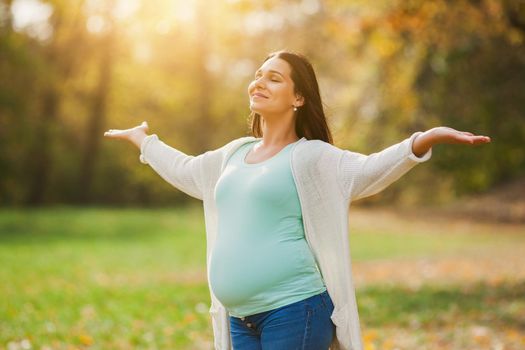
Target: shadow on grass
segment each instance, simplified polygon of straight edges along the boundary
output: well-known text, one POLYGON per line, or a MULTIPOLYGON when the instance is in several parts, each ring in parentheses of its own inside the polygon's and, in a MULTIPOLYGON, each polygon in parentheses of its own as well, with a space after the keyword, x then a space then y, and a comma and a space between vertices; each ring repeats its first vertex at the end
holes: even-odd
POLYGON ((479 282, 468 286, 456 286, 448 287, 424 286, 418 289, 413 289, 396 286, 369 287, 358 290, 357 295, 361 319, 366 325, 373 326, 395 325, 402 326, 431 327, 454 326, 460 322, 486 324, 493 326, 510 326, 525 330, 525 281, 511 283, 507 282, 494 285, 479 282))

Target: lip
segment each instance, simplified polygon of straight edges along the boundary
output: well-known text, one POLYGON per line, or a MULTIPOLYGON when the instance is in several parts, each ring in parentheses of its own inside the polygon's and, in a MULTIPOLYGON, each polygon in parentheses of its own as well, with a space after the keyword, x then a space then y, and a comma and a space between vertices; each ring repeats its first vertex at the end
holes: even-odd
POLYGON ((260 93, 255 93, 251 95, 253 99, 254 98, 257 97, 264 98, 268 98, 268 97, 260 93))

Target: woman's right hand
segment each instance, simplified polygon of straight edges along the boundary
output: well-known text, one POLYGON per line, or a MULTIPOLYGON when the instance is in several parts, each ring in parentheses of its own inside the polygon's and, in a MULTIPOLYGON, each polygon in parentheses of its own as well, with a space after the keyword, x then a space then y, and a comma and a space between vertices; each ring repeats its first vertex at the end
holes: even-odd
POLYGON ((121 130, 122 129, 111 129, 105 132, 104 136, 109 138, 120 139, 128 140, 134 144, 139 148, 140 148, 142 142, 145 137, 148 136, 147 133, 149 129, 148 125, 145 120, 142 124, 133 128, 121 130))

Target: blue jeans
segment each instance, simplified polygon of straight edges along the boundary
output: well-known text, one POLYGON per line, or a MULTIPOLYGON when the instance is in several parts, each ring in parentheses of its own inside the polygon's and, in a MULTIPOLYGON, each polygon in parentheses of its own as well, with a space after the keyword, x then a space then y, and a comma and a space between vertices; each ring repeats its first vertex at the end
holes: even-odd
POLYGON ((240 318, 230 316, 230 326, 233 350, 327 350, 335 335, 335 326, 330 317, 335 307, 327 291, 321 293, 297 302, 268 311, 240 318))

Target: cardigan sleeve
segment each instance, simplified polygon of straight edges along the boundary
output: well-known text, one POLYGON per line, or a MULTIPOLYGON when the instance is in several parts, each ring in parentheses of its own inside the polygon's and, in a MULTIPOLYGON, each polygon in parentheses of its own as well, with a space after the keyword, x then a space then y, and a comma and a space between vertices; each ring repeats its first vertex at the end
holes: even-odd
POLYGON ((423 132, 414 132, 410 137, 379 152, 368 155, 366 155, 355 152, 344 150, 340 159, 338 169, 338 179, 342 193, 345 198, 349 198, 353 201, 373 195, 381 191, 394 182, 416 165, 431 159, 432 148, 421 157, 417 157, 412 150, 413 141, 423 132))
POLYGON ((144 164, 149 164, 162 178, 175 187, 185 193, 195 198, 202 200, 203 196, 203 183, 204 181, 202 168, 207 152, 197 156, 190 156, 174 148, 167 145, 159 139, 156 134, 150 134, 142 141, 140 149, 141 150, 140 161, 144 164))

